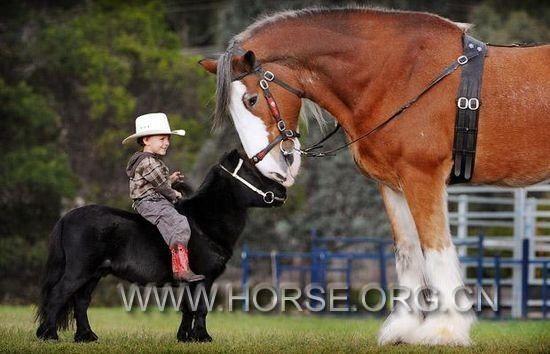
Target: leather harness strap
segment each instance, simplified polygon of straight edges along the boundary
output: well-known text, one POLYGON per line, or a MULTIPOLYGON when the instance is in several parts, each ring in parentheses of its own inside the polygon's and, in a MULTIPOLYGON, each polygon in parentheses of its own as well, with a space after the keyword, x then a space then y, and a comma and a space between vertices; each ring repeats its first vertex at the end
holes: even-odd
POLYGON ((480 98, 484 59, 487 53, 487 46, 482 42, 464 34, 464 55, 468 57, 478 52, 478 55, 470 58, 462 67, 461 80, 457 97, 457 111, 455 125, 455 133, 453 149, 453 156, 454 164, 451 173, 450 184, 469 182, 472 178, 474 167, 476 148, 478 120, 481 103, 480 98))

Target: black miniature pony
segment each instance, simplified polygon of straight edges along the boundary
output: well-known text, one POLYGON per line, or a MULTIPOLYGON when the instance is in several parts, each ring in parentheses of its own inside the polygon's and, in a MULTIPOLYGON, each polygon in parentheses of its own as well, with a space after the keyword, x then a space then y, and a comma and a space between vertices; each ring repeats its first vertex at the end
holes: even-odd
MULTIPOLYGON (((39 339, 58 339, 57 329, 68 327, 70 311, 74 312, 77 326, 74 340, 78 342, 94 341, 98 338, 89 325, 87 314, 92 292, 102 277, 108 274, 142 285, 153 283, 160 285, 173 282, 170 251, 156 227, 135 213, 100 205, 90 205, 72 210, 57 222, 50 237, 49 252, 37 315, 39 326, 36 334, 39 339)), ((214 281, 224 272, 226 264, 232 255, 234 246, 245 226, 248 207, 272 207, 282 205, 286 198, 286 189, 281 185, 261 175, 247 159, 234 150, 222 158, 219 164, 212 167, 199 189, 191 197, 176 204, 176 209, 188 218, 192 231, 189 243, 191 268, 207 278, 202 282, 208 294, 214 281)), ((177 335, 179 341, 212 341, 206 329, 206 318, 208 311, 202 300, 194 313, 186 303, 182 307, 183 316, 177 335)), ((196 285, 191 285, 192 292, 196 285)))

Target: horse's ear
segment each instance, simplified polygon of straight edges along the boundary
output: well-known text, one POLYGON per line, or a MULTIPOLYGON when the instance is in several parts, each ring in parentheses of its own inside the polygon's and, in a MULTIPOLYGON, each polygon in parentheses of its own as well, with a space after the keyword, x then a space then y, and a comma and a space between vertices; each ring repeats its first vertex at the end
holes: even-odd
POLYGON ((246 52, 243 58, 246 64, 250 66, 250 69, 253 69, 255 65, 256 59, 255 55, 253 51, 250 50, 246 52))
POLYGON ((217 61, 216 59, 212 59, 204 58, 198 62, 205 70, 213 74, 216 74, 217 72, 217 61))

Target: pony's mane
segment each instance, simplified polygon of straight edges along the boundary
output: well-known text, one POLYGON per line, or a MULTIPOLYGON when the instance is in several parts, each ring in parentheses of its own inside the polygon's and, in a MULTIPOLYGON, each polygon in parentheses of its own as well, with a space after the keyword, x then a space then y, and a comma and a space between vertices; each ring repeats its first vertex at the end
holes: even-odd
MULTIPOLYGON (((447 27, 453 27, 465 32, 472 26, 468 24, 455 22, 431 13, 395 10, 377 7, 353 6, 345 7, 313 7, 297 10, 287 10, 264 15, 259 18, 242 32, 234 36, 230 41, 226 51, 219 57, 217 69, 216 102, 216 107, 214 117, 214 128, 219 127, 229 114, 229 104, 231 89, 231 83, 233 78, 232 71, 232 57, 235 53, 235 49, 243 42, 250 38, 255 34, 272 25, 293 19, 305 19, 309 17, 325 14, 340 13, 352 13, 389 14, 397 14, 417 18, 421 16, 426 19, 447 27)), ((322 130, 326 121, 324 117, 331 115, 314 102, 307 100, 302 100, 302 108, 300 116, 306 128, 308 123, 307 116, 311 117, 315 120, 322 130)))

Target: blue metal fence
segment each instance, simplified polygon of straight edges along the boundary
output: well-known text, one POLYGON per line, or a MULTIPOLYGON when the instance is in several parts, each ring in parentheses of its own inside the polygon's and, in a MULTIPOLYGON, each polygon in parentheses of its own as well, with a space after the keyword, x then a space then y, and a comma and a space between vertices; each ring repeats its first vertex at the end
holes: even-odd
MULTIPOLYGON (((394 261, 394 253, 389 249, 393 242, 386 238, 364 237, 320 237, 314 229, 311 233, 311 247, 309 252, 276 252, 252 251, 245 245, 243 249, 241 262, 242 270, 242 276, 241 283, 243 288, 249 286, 251 271, 250 261, 254 259, 270 259, 273 267, 273 282, 275 287, 279 287, 281 276, 287 272, 298 272, 303 275, 309 273, 311 283, 326 289, 328 273, 336 272, 343 273, 348 292, 348 308, 351 297, 351 278, 354 260, 373 260, 378 261, 379 281, 381 288, 385 290, 388 288, 387 271, 387 261, 394 261), (331 250, 336 245, 345 246, 357 244, 365 244, 373 246, 371 250, 354 252, 331 250), (345 259, 345 266, 335 267, 330 264, 333 259, 345 259), (287 260, 300 260, 301 265, 285 264, 287 260)), ((541 265, 541 278, 540 297, 542 301, 540 308, 543 319, 547 317, 548 309, 548 267, 550 259, 529 259, 529 239, 523 239, 522 259, 503 258, 499 255, 491 256, 485 255, 484 236, 480 236, 475 240, 455 240, 455 245, 467 245, 476 247, 478 252, 473 256, 460 257, 462 264, 474 266, 476 273, 476 284, 480 289, 483 285, 483 272, 487 265, 491 265, 494 270, 493 280, 498 304, 495 314, 495 318, 501 318, 502 267, 517 265, 521 265, 521 287, 522 291, 521 302, 521 314, 525 319, 529 314, 529 297, 530 293, 529 274, 530 266, 541 265)))

